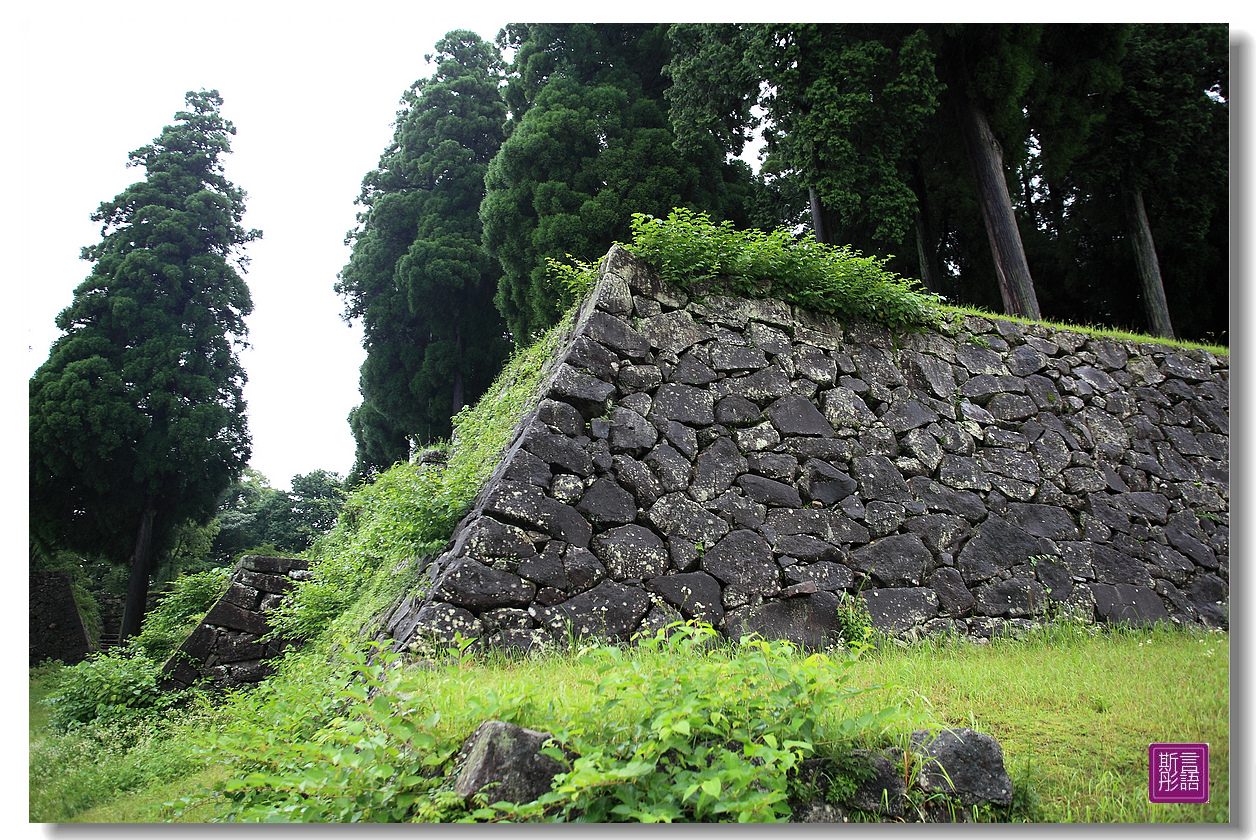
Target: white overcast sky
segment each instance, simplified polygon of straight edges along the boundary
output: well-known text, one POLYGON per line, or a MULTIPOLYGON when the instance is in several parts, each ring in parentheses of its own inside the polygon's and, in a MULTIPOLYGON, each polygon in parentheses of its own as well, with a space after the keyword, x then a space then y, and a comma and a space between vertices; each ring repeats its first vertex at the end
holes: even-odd
MULTIPOLYGON (((251 347, 241 355, 249 378, 246 394, 253 445, 252 466, 282 488, 294 475, 321 468, 347 474, 355 451, 345 415, 359 402, 360 325, 346 325, 332 285, 349 252, 342 242, 353 223, 361 180, 388 143, 400 94, 415 80, 433 72, 422 58, 449 29, 469 28, 490 41, 506 22, 519 19, 585 20, 606 9, 581 4, 409 3, 274 4, 259 2, 173 3, 48 2, 8 11, 3 22, 5 182, 7 285, 16 290, 22 327, 6 367, 19 406, 29 379, 58 335, 54 320, 90 267, 78 259, 80 247, 100 241, 100 229, 88 217, 98 205, 144 175, 125 166, 128 153, 153 139, 182 106, 185 91, 216 87, 224 98, 223 113, 239 130, 225 164, 228 178, 248 192, 246 226, 263 229, 265 237, 247 248, 254 311, 248 322, 251 347)), ((613 9, 637 19, 706 19, 761 16, 773 9, 751 4, 686 6, 654 2, 613 9)), ((844 12, 888 18, 913 12, 891 7, 790 7, 798 18, 839 17, 844 12)), ((961 7, 973 21, 1041 12, 1039 5, 1010 9, 1004 4, 961 7)), ((1102 6, 1069 4, 1051 7, 1056 19, 1104 19, 1102 6)), ((1176 14, 1234 20, 1220 8, 1211 16, 1175 5, 1176 14)), ((1162 9, 1142 9, 1150 17, 1163 18, 1162 9)))

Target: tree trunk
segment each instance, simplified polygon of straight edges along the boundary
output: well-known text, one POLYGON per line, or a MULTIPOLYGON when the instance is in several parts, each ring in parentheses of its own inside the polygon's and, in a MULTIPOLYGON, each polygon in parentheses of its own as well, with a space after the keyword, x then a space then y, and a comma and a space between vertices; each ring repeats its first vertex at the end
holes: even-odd
POLYGON ((810 208, 813 225, 813 230, 816 241, 821 243, 832 244, 828 239, 823 220, 823 214, 821 204, 816 191, 813 187, 809 187, 810 208))
POLYGON ((152 547, 153 528, 156 512, 154 499, 150 496, 147 500, 145 510, 141 517, 133 559, 119 639, 119 643, 124 643, 128 637, 139 634, 146 609, 152 558, 153 554, 152 547))
POLYGON ((452 416, 457 415, 464 405, 464 390, 462 364, 463 358, 463 342, 460 325, 455 324, 455 362, 452 404, 452 416))
POLYGON ((954 97, 955 109, 975 182, 984 221, 993 254, 1000 291, 1006 313, 1034 319, 1041 318, 1032 280, 1017 226, 1004 172, 1001 148, 991 130, 983 112, 961 94, 954 97))
POLYGON ((1141 189, 1124 180, 1121 188, 1125 199, 1131 238, 1142 288, 1144 305, 1150 330, 1155 336, 1170 339, 1176 338, 1171 323, 1158 260, 1141 189))
POLYGON ((922 213, 917 209, 914 221, 916 240, 921 281, 928 290, 936 294, 940 294, 941 290, 938 277, 933 267, 933 261, 931 257, 926 224, 922 213))

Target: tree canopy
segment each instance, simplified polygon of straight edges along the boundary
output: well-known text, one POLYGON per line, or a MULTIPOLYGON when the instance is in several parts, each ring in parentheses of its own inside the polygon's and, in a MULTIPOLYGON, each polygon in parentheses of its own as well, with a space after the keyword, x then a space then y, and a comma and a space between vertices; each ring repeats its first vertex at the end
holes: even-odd
POLYGON ((741 161, 727 162, 721 149, 709 139, 678 150, 663 97, 669 82, 661 73, 670 56, 666 25, 626 24, 523 24, 509 26, 499 37, 499 45, 516 50, 505 94, 511 113, 507 137, 486 175, 487 192, 481 209, 486 247, 502 267, 496 301, 517 343, 527 344, 537 332, 554 324, 567 302, 562 286, 546 272, 546 258, 596 260, 617 240, 627 239, 632 212, 662 215, 681 205, 746 224, 749 204, 751 172, 741 161))
POLYGON ((56 320, 63 333, 29 383, 31 537, 46 548, 104 554, 116 563, 130 562, 132 571, 122 636, 139 631, 154 556, 167 548, 175 529, 187 522, 203 524, 213 516, 219 494, 241 473, 251 452, 242 391, 246 377, 236 354, 244 339, 252 301, 243 278, 242 247, 261 233, 241 227, 246 194, 225 179, 222 162, 236 128, 219 114, 222 100, 216 91, 188 92, 185 107, 153 142, 129 154, 130 166, 143 167, 147 176, 100 206, 91 219, 102 223, 102 241, 82 250, 93 269, 56 320))
POLYGON ((768 150, 764 168, 795 194, 809 198, 811 227, 818 239, 896 257, 890 265, 953 299, 1011 312, 1159 330, 1145 264, 1163 266, 1165 294, 1208 287, 1205 307, 1177 305, 1192 338, 1225 335, 1224 275, 1227 59, 1225 25, 1011 24, 903 24, 676 24, 668 31, 674 52, 667 67, 671 122, 683 144, 708 139, 735 155, 755 127, 762 127, 768 150), (1158 228, 1176 231, 1167 242, 1151 235, 1158 228), (1195 255, 1195 267, 1176 258, 1183 249, 1195 255), (1192 137, 1191 154, 1182 154, 1185 137, 1192 137), (1138 222, 1140 200, 1148 222, 1138 222))
POLYGON ((481 245, 479 212, 486 168, 502 143, 506 108, 498 89, 504 67, 496 49, 471 32, 453 31, 436 45, 436 71, 430 78, 416 81, 403 97, 392 140, 377 168, 363 179, 358 227, 348 235, 354 250, 335 287, 346 300, 345 317, 362 319, 367 357, 361 369, 362 404, 349 419, 357 441, 356 476, 365 477, 408 457, 411 440, 427 442, 450 435, 450 418, 484 391, 498 371, 509 348, 505 326, 493 303, 500 270, 481 245))

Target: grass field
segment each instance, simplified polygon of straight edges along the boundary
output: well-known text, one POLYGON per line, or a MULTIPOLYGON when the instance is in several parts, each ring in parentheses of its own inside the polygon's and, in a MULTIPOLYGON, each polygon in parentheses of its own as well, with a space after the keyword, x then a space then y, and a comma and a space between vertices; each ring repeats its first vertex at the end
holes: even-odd
MULTIPOLYGON (((1223 634, 1195 634, 1166 629, 1091 632, 1081 627, 1048 630, 1023 640, 996 640, 987 646, 954 641, 870 649, 847 668, 846 686, 866 690, 836 708, 816 709, 817 717, 861 714, 897 703, 912 717, 912 726, 968 726, 998 738, 1019 796, 1016 817, 1037 822, 1225 822, 1229 820, 1229 638, 1223 634), (1204 805, 1150 804, 1147 795, 1147 749, 1153 741, 1209 742, 1211 801, 1204 805)), ((140 822, 174 817, 185 822, 212 821, 219 813, 214 796, 196 796, 242 771, 225 762, 198 755, 193 745, 211 726, 239 734, 267 727, 295 733, 317 727, 318 701, 307 698, 316 682, 326 686, 326 674, 311 665, 264 705, 231 703, 215 709, 204 706, 128 729, 88 726, 64 735, 45 730, 39 699, 56 675, 55 668, 31 671, 30 820, 36 822, 140 822), (181 811, 161 805, 192 796, 194 805, 181 811)), ((552 721, 598 712, 590 686, 597 677, 594 659, 556 654, 522 662, 468 658, 447 666, 406 669, 392 686, 394 703, 423 697, 423 714, 439 713, 440 723, 431 730, 441 744, 458 744, 486 714, 515 715, 517 723, 543 728, 552 721)), ((657 653, 628 651, 623 667, 687 669, 699 663, 660 660, 657 653)), ((630 702, 615 715, 633 715, 630 702)))

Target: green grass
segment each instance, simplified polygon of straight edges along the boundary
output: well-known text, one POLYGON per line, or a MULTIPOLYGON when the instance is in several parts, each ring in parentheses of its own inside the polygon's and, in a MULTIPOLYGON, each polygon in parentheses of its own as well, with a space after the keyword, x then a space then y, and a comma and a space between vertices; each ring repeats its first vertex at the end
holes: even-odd
MULTIPOLYGON (((965 642, 926 643, 903 649, 892 645, 866 654, 851 666, 846 686, 867 691, 816 714, 830 723, 899 703, 917 726, 971 726, 1000 740, 1009 772, 1034 804, 1021 814, 1039 822, 1224 822, 1229 819, 1228 636, 1159 629, 1091 633, 1064 629, 978 647, 965 642), (1153 805, 1147 802, 1147 748, 1152 741, 1200 741, 1210 743, 1212 801, 1205 805, 1153 805)), ((209 728, 278 750, 336 729, 330 691, 337 685, 324 652, 297 658, 273 687, 196 719, 158 725, 132 739, 108 732, 59 735, 31 729, 31 821, 133 822, 175 817, 186 822, 206 821, 216 816, 221 799, 201 795, 184 812, 154 808, 240 776, 246 764, 197 754, 193 745, 209 728)), ((626 700, 612 711, 599 710, 593 686, 601 658, 587 653, 549 656, 525 661, 472 657, 433 668, 409 668, 397 675, 388 692, 391 711, 412 710, 407 720, 438 719, 428 728, 438 751, 455 749, 483 718, 496 717, 543 729, 590 714, 601 719, 607 733, 620 730, 642 702, 626 700)), ((649 652, 628 653, 624 662, 675 672, 698 667, 649 652)), ((32 670, 32 727, 39 725, 37 702, 49 676, 32 670)))
POLYGON ((1092 336, 1101 336, 1121 340, 1128 340, 1140 343, 1162 344, 1190 349, 1201 349, 1217 355, 1228 357, 1230 352, 1227 346, 1183 340, 1170 340, 1144 334, 1106 327, 1091 325, 1079 325, 1047 320, 1036 321, 1018 316, 993 313, 981 307, 971 306, 942 305, 940 311, 954 315, 970 315, 990 319, 1006 320, 1028 325, 1044 324, 1057 331, 1070 331, 1092 336))
POLYGON ((950 726, 969 726, 998 738, 1014 780, 1030 774, 1042 807, 1036 819, 1046 822, 1224 822, 1229 820, 1229 637, 1221 634, 1195 634, 1166 629, 1109 631, 1097 635, 1066 628, 1017 641, 1000 639, 988 646, 952 643, 889 650, 858 663, 859 678, 898 684, 905 700, 915 696, 950 726), (1206 805, 1150 804, 1147 795, 1147 749, 1151 742, 1208 742, 1211 746, 1212 800, 1206 805))

